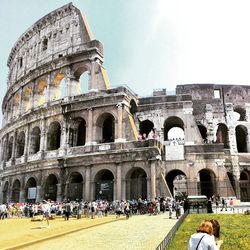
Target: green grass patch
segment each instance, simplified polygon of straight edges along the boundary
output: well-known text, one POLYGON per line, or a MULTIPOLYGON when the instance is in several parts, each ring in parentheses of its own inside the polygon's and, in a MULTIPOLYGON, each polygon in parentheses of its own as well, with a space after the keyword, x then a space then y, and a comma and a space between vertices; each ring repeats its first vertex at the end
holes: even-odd
POLYGON ((190 236, 195 233, 198 227, 202 220, 207 219, 216 219, 219 221, 221 228, 221 235, 220 237, 224 242, 221 249, 226 250, 234 250, 238 249, 241 250, 245 250, 250 249, 250 216, 242 214, 189 214, 185 219, 182 225, 181 225, 173 239, 173 240, 167 250, 184 250, 188 248, 188 244, 190 236))

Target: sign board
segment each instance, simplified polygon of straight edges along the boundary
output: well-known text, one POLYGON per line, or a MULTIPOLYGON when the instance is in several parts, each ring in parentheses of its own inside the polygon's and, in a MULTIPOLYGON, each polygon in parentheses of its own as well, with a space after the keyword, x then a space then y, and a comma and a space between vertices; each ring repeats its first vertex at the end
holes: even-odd
POLYGON ((37 189, 36 187, 31 187, 29 188, 28 189, 28 199, 36 199, 36 195, 37 189))

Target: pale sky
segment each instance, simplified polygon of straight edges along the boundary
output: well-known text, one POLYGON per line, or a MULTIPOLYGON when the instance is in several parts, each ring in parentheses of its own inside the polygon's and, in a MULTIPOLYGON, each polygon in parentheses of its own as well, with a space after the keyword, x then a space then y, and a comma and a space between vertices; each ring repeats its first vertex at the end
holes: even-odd
MULTIPOLYGON (((224 84, 236 84, 250 85, 250 30, 250 0, 244 0, 153 0, 79 0, 72 3, 85 14, 95 39, 100 40, 104 46, 104 65, 109 75, 111 86, 117 86, 125 84, 140 96, 150 95, 154 89, 165 88, 169 91, 174 90, 177 84, 205 83, 224 84)), ((21 34, 43 16, 69 2, 64 0, 0 0, 0 28, 1 32, 0 41, 0 80, 1 88, 0 97, 1 103, 6 90, 7 68, 6 64, 10 50, 21 34)))

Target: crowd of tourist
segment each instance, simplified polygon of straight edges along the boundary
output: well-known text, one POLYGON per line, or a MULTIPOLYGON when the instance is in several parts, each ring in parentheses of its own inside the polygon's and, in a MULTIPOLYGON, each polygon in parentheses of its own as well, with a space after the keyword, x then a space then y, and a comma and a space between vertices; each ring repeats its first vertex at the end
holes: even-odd
POLYGON ((86 201, 80 200, 72 201, 66 200, 63 202, 56 202, 49 200, 47 201, 45 200, 39 203, 18 203, 0 204, 0 219, 11 218, 33 217, 37 215, 44 215, 47 217, 56 216, 63 216, 67 221, 71 217, 79 218, 84 217, 93 219, 97 216, 99 217, 106 216, 110 214, 115 214, 117 218, 124 214, 128 218, 132 215, 142 214, 157 215, 161 213, 169 212, 169 217, 172 218, 173 216, 173 212, 175 212, 175 217, 179 219, 184 202, 175 200, 170 198, 158 198, 151 200, 144 199, 139 198, 138 200, 120 201, 116 200, 110 202, 106 200, 86 201))

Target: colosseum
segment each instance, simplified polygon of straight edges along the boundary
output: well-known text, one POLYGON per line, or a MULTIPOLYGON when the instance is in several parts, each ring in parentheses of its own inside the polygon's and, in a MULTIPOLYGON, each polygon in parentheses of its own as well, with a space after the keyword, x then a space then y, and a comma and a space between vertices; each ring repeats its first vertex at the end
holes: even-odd
POLYGON ((165 196, 198 195, 202 194, 210 197, 218 194, 223 197, 236 197, 242 201, 250 201, 250 86, 234 85, 199 84, 177 85, 174 96, 167 94, 165 89, 154 90, 151 97, 141 97, 125 86, 111 88, 107 73, 103 65, 103 47, 101 42, 93 38, 85 17, 72 3, 55 10, 40 19, 21 35, 11 50, 7 63, 9 70, 7 82, 7 91, 2 102, 3 124, 0 134, 0 202, 37 202, 43 199, 51 199, 58 202, 68 199, 73 200, 77 199, 90 200, 98 199, 119 200, 143 198, 148 199, 165 196))

